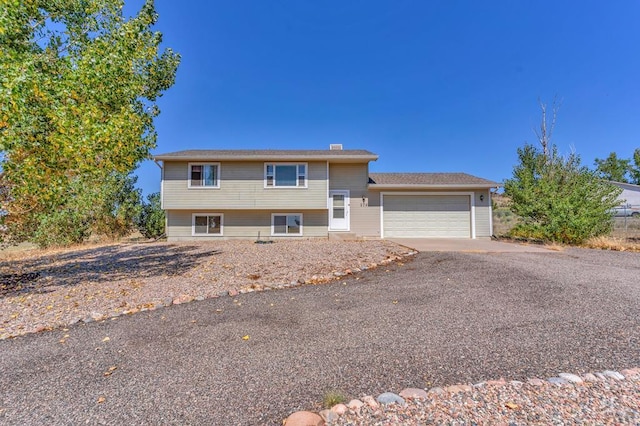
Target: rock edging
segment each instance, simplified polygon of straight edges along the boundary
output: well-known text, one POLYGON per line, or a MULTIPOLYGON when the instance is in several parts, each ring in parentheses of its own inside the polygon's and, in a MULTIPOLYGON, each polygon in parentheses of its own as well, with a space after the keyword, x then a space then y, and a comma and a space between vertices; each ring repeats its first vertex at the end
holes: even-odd
POLYGON ((328 409, 323 410, 318 413, 307 411, 295 411, 283 421, 283 426, 306 426, 310 425, 319 426, 333 423, 346 414, 360 415, 363 407, 368 407, 377 415, 381 415, 381 407, 388 404, 406 405, 413 400, 427 400, 432 394, 443 395, 451 395, 460 393, 471 392, 475 389, 487 387, 495 387, 510 386, 517 389, 526 386, 540 387, 545 385, 560 386, 583 386, 587 383, 626 381, 640 381, 640 366, 619 371, 608 370, 580 375, 563 372, 556 376, 545 379, 529 378, 524 382, 516 380, 507 381, 503 378, 472 384, 458 384, 445 387, 433 387, 429 389, 409 388, 404 389, 398 394, 387 392, 381 394, 376 397, 369 395, 364 396, 359 399, 353 399, 346 404, 338 404, 328 409))

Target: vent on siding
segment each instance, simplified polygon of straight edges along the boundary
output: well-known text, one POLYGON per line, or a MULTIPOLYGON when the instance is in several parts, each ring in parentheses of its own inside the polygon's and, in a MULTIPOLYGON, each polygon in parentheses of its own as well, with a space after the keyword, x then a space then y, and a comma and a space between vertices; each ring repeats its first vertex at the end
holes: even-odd
POLYGON ((330 150, 343 150, 343 145, 341 144, 330 144, 330 150))

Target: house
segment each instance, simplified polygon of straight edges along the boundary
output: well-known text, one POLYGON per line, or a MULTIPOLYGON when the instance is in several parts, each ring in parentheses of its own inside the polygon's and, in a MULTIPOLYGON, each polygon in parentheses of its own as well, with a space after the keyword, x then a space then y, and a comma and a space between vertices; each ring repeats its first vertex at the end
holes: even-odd
POLYGON ((462 173, 369 173, 369 163, 378 159, 377 155, 365 150, 343 150, 340 144, 328 150, 186 150, 154 156, 162 171, 162 207, 166 212, 167 221, 166 232, 168 241, 242 238, 247 239, 274 239, 286 237, 355 237, 360 238, 429 237, 483 238, 492 236, 491 189, 498 187, 497 183, 462 173))
POLYGON ((611 181, 610 183, 621 188, 622 192, 619 197, 621 207, 622 205, 631 207, 640 208, 640 185, 636 185, 632 184, 611 181))

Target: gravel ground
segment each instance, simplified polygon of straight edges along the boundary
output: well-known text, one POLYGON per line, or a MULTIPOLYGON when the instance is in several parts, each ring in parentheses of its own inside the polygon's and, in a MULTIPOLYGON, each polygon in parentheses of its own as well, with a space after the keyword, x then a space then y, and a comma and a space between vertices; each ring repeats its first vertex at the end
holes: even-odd
POLYGON ((286 240, 271 244, 260 245, 249 241, 223 241, 214 243, 182 244, 159 243, 110 245, 76 250, 65 250, 33 256, 26 252, 9 254, 9 259, 0 260, 0 338, 13 336, 63 326, 90 319, 99 319, 165 306, 180 301, 216 297, 226 292, 275 286, 300 281, 324 282, 336 278, 335 273, 376 263, 407 249, 385 241, 286 240))
MULTIPOLYGON (((412 387, 426 389, 460 383, 476 383, 502 377, 524 381, 531 377, 548 378, 563 372, 579 374, 607 370, 620 370, 640 365, 640 255, 628 253, 570 249, 563 252, 482 254, 478 253, 419 253, 412 262, 390 264, 332 283, 210 299, 72 327, 0 341, 0 424, 16 424, 279 424, 294 410, 317 410, 325 392, 338 389, 349 399, 412 387)), ((576 403, 595 414, 586 421, 603 425, 629 419, 637 424, 638 386, 623 381, 608 388, 602 383, 579 388, 527 387, 499 390, 516 405, 556 411, 550 423, 569 424, 576 403)), ((479 393, 470 400, 477 424, 493 423, 496 415, 490 398, 479 393)), ((425 401, 445 414, 462 397, 457 413, 464 414, 465 393, 425 401)), ((535 423, 535 418, 517 417, 514 424, 535 423)))

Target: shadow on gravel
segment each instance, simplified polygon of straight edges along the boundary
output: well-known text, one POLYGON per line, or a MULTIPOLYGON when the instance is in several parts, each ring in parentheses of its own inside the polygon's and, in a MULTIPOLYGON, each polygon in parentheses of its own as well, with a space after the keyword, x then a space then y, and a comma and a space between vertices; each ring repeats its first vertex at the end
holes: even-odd
POLYGON ((217 250, 203 250, 202 246, 188 245, 163 244, 150 246, 115 245, 49 255, 33 259, 0 262, 0 271, 9 271, 0 275, 0 298, 23 294, 48 292, 48 286, 71 286, 90 281, 99 283, 126 279, 181 275, 199 264, 207 257, 221 253, 217 250))

